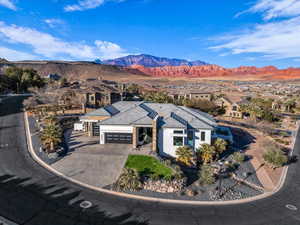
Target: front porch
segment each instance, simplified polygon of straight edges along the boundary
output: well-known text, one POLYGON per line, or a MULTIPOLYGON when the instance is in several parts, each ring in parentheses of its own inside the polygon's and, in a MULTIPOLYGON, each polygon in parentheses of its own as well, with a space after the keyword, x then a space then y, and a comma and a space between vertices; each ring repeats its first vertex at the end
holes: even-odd
POLYGON ((146 150, 156 151, 156 138, 152 138, 155 137, 156 137, 156 133, 153 132, 153 127, 151 126, 139 126, 133 128, 133 149, 142 150, 148 151, 146 150))

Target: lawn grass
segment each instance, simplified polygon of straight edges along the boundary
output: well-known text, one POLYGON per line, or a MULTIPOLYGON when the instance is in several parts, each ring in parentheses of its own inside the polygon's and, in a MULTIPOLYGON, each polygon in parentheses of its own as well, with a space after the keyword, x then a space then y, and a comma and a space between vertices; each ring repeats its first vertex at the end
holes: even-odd
POLYGON ((147 175, 145 176, 155 175, 161 177, 168 177, 173 175, 173 170, 170 168, 166 166, 153 157, 149 156, 137 155, 129 155, 127 161, 125 165, 126 168, 129 168, 134 169, 138 171, 140 175, 147 175))

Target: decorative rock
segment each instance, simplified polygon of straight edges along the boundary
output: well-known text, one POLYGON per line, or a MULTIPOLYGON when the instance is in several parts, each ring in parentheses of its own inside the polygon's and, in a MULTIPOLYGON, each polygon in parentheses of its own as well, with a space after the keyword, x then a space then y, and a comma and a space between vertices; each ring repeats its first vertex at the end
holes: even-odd
POLYGON ((184 179, 178 180, 167 181, 163 180, 154 180, 148 179, 144 184, 144 188, 145 190, 149 190, 154 192, 165 193, 174 193, 182 191, 186 184, 184 179))

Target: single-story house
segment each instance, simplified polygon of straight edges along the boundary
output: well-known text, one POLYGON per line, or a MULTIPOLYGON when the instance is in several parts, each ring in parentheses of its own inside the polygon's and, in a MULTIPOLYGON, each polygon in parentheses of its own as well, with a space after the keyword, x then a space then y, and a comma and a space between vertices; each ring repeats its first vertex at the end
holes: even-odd
POLYGON ((233 118, 240 118, 240 119, 244 118, 244 114, 240 110, 241 105, 247 104, 250 102, 244 98, 246 97, 238 96, 225 96, 227 97, 222 97, 216 100, 215 103, 218 106, 225 109, 225 116, 233 118))
POLYGON ((197 100, 201 100, 212 101, 213 97, 213 94, 208 92, 188 92, 184 93, 172 93, 168 94, 170 97, 176 100, 182 99, 197 100))
POLYGON ((212 134, 217 125, 214 119, 209 115, 200 111, 182 106, 177 106, 173 104, 163 104, 143 102, 130 102, 122 101, 99 109, 83 116, 79 119, 86 125, 88 131, 94 135, 98 135, 100 139, 100 144, 112 143, 127 144, 131 144, 133 148, 137 148, 138 146, 149 145, 153 151, 161 153, 159 155, 176 157, 176 148, 187 145, 195 150, 205 143, 212 144, 212 134))

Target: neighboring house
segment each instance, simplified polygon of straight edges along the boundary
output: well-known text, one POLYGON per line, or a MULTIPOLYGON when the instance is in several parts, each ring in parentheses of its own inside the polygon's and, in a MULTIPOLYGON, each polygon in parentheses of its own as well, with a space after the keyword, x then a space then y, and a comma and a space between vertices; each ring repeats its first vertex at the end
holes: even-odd
POLYGON ((240 110, 240 106, 249 102, 242 97, 238 96, 234 96, 232 97, 222 97, 218 99, 215 101, 216 105, 220 107, 225 109, 225 116, 235 118, 243 118, 244 115, 243 114, 240 110))
POLYGON ((275 100, 272 104, 272 108, 273 110, 285 113, 286 112, 292 112, 293 110, 297 105, 296 101, 291 100, 287 99, 282 99, 284 100, 275 100))
POLYGON ((61 76, 57 74, 48 74, 47 77, 49 79, 57 81, 61 79, 61 76))
POLYGON ((217 125, 214 119, 209 115, 200 111, 181 106, 176 106, 172 104, 162 104, 142 102, 128 102, 122 101, 87 114, 79 119, 84 122, 86 129, 91 135, 100 136, 100 144, 112 143, 127 144, 131 144, 133 148, 145 145, 149 146, 154 151, 159 153, 164 156, 176 157, 176 148, 187 145, 195 150, 205 143, 212 144, 212 134, 217 125))
POLYGON ((93 108, 97 108, 101 106, 102 100, 102 94, 98 92, 87 92, 83 94, 84 96, 85 105, 88 107, 93 108))
POLYGON ((283 112, 287 112, 287 108, 285 104, 284 104, 280 101, 274 101, 272 104, 272 109, 278 111, 283 112))
POLYGON ((88 90, 90 91, 82 91, 82 96, 86 105, 86 107, 93 108, 98 108, 104 105, 109 105, 119 101, 123 98, 122 97, 121 93, 104 90, 100 91, 92 91, 88 90))
POLYGON ((182 99, 197 100, 201 100, 212 101, 213 97, 213 95, 212 93, 204 92, 194 92, 190 93, 181 93, 173 94, 169 94, 170 97, 177 100, 182 99))
POLYGON ((189 95, 189 99, 204 100, 208 101, 212 101, 213 97, 213 94, 211 93, 201 93, 193 92, 195 93, 190 93, 189 95))

